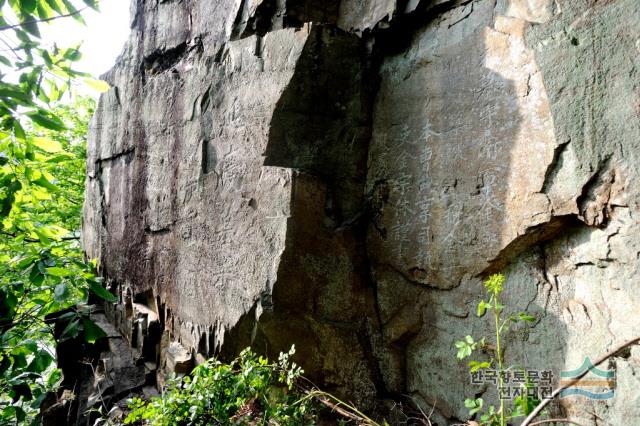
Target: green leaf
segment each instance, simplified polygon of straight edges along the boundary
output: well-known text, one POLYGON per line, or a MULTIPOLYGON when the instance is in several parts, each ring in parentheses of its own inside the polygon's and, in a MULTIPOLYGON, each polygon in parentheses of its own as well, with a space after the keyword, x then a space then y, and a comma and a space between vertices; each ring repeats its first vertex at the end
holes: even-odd
POLYGON ((465 407, 470 410, 469 411, 469 415, 472 416, 482 409, 483 405, 483 401, 484 402, 482 398, 478 398, 476 399, 466 399, 464 402, 465 407))
POLYGON ((50 388, 57 387, 60 382, 62 379, 62 372, 60 369, 56 368, 51 372, 47 378, 46 385, 50 388))
POLYGON ((519 318, 524 321, 529 322, 531 323, 536 321, 536 317, 525 313, 523 312, 522 312, 518 314, 518 316, 519 318))
POLYGON ((26 138, 25 132, 23 128, 18 120, 15 120, 13 124, 14 132, 15 136, 19 139, 21 140, 25 140, 26 138))
POLYGON ((44 161, 47 163, 58 163, 71 160, 74 158, 73 155, 66 153, 62 153, 55 156, 49 158, 44 161))
POLYGON ((64 9, 62 5, 59 1, 60 0, 46 0, 46 2, 49 6, 50 7, 59 14, 61 15, 66 13, 66 9, 64 9))
POLYGON ((33 395, 32 394, 31 389, 27 383, 21 383, 11 386, 12 392, 12 396, 13 402, 18 402, 21 398, 26 401, 29 401, 33 399, 33 395))
POLYGON ((487 306, 485 302, 486 301, 480 301, 477 307, 477 316, 480 317, 484 316, 484 315, 486 312, 487 306))
POLYGON ((60 277, 65 277, 69 276, 73 274, 73 272, 68 269, 64 268, 56 267, 48 267, 50 268, 46 268, 46 270, 47 274, 60 277))
POLYGON ((34 229, 35 234, 37 235, 41 243, 45 244, 46 245, 50 244, 50 238, 44 230, 40 228, 35 228, 37 229, 34 229))
POLYGON ((469 361, 468 365, 470 368, 470 372, 475 372, 481 369, 488 368, 492 365, 488 362, 469 361))
POLYGON ((27 366, 27 363, 26 356, 22 354, 12 355, 14 366, 16 367, 23 368, 27 366))
POLYGON ((25 44, 32 43, 32 41, 28 34, 25 32, 20 30, 16 30, 15 33, 15 34, 20 41, 21 41, 25 44))
POLYGON ((99 4, 97 0, 83 0, 84 3, 91 8, 97 11, 99 11, 99 4))
POLYGON ((42 0, 38 2, 36 10, 37 14, 40 19, 48 19, 54 16, 56 16, 55 15, 54 11, 42 0))
POLYGON ((71 49, 67 49, 63 55, 64 58, 71 61, 77 61, 81 59, 82 55, 79 49, 75 48, 69 48, 71 49))
POLYGON ((45 91, 41 88, 38 90, 37 97, 37 98, 41 100, 42 102, 47 103, 47 104, 51 102, 51 100, 48 96, 45 91))
POLYGON ((38 38, 42 37, 41 36, 36 19, 33 15, 29 14, 24 14, 21 19, 22 23, 21 26, 25 31, 38 38))
POLYGON ((101 298, 109 302, 113 303, 117 302, 117 297, 110 292, 97 282, 89 281, 89 287, 92 292, 101 298))
POLYGON ((44 276, 39 270, 36 266, 38 264, 35 264, 32 268, 29 275, 29 281, 33 284, 37 286, 41 285, 42 284, 44 280, 44 276))
POLYGON ((34 145, 43 150, 50 153, 56 153, 62 151, 62 145, 58 142, 54 140, 48 138, 42 137, 34 137, 31 141, 34 145))
POLYGON ((457 352, 456 357, 461 360, 471 355, 473 351, 477 349, 477 342, 475 342, 471 336, 466 336, 464 341, 459 341, 455 343, 456 349, 457 347, 457 352))
POLYGON ((36 0, 20 0, 20 6, 22 10, 28 12, 28 13, 32 13, 35 11, 37 3, 36 0))
POLYGON ((56 131, 61 131, 65 129, 64 123, 57 117, 50 113, 46 112, 42 110, 37 110, 26 113, 27 115, 32 121, 41 126, 48 129, 56 131))
POLYGON ((70 322, 69 323, 65 328, 62 333, 59 340, 63 341, 70 338, 74 338, 79 334, 80 330, 80 323, 79 319, 76 318, 70 322))
POLYGON ((59 188, 57 186, 49 182, 45 177, 41 175, 38 179, 30 181, 33 183, 37 185, 47 189, 51 191, 55 191, 59 188))
POLYGON ((0 413, 0 419, 4 420, 3 424, 21 424, 26 417, 26 413, 20 406, 14 405, 4 407, 0 413))
POLYGON ((20 258, 16 261, 15 266, 16 268, 20 270, 25 270, 40 258, 36 256, 30 255, 32 256, 28 256, 20 258))
POLYGON ((105 81, 91 78, 83 78, 82 80, 86 86, 98 92, 102 93, 107 91, 110 89, 110 85, 106 82, 105 81))
POLYGON ((21 343, 18 347, 15 348, 10 352, 14 355, 31 355, 37 352, 38 346, 35 341, 31 339, 27 339, 21 343))
POLYGON ((61 284, 56 285, 54 289, 54 300, 59 303, 64 303, 67 299, 68 301, 69 293, 68 288, 66 284, 65 283, 61 283, 61 284))
POLYGON ((72 17, 81 24, 86 25, 86 23, 82 17, 80 13, 77 13, 77 10, 73 4, 68 0, 62 0, 62 2, 68 11, 69 13, 73 13, 72 17))
POLYGON ((45 371, 53 361, 53 357, 45 350, 39 350, 34 357, 27 367, 27 370, 31 372, 40 373, 45 371))
POLYGON ((13 319, 18 301, 16 295, 12 292, 5 292, 0 290, 0 296, 3 298, 0 301, 0 319, 4 320, 1 322, 9 322, 13 321, 13 319))
POLYGON ((52 68, 54 64, 53 65, 53 60, 47 50, 42 50, 41 52, 41 56, 43 59, 46 65, 50 68, 52 68))
POLYGON ((84 333, 85 340, 89 343, 93 344, 100 338, 106 337, 106 333, 93 321, 89 319, 83 319, 84 333))
MULTIPOLYGON (((31 97, 26 93, 15 88, 6 87, 2 87, 0 90, 0 98, 4 99, 5 98, 11 98, 20 101, 24 104, 30 104, 32 101, 31 97)), ((20 86, 15 86, 18 87, 20 86)))

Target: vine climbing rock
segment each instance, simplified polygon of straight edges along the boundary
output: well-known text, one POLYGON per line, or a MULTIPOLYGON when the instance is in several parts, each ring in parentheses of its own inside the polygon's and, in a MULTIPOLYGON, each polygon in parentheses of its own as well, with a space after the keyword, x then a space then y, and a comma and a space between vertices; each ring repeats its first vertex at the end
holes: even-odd
MULTIPOLYGON (((104 309, 129 344, 137 365, 145 365, 147 381, 161 386, 170 371, 185 372, 212 354, 228 359, 247 346, 272 356, 294 344, 306 374, 325 389, 348 398, 367 410, 383 410, 386 402, 408 397, 443 425, 467 419, 464 397, 496 398, 491 387, 474 385, 455 356, 454 342, 466 334, 481 335, 491 327, 473 311, 482 294, 482 278, 499 270, 508 275, 504 297, 507 305, 536 314, 538 322, 506 332, 506 363, 533 370, 571 371, 640 331, 638 160, 640 156, 640 6, 637 0, 302 0, 136 1, 132 2, 131 35, 114 68, 104 76, 112 88, 101 97, 90 128, 83 233, 86 255, 95 259, 120 303, 104 309)), ((640 347, 634 346, 608 363, 617 376, 614 396, 608 399, 564 398, 550 408, 585 425, 619 425, 640 417, 640 347)))

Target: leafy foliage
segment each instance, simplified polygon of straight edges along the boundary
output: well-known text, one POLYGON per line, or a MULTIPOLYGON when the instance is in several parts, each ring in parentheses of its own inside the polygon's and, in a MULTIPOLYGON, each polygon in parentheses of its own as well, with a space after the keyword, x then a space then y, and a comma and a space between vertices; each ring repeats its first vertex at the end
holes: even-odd
MULTIPOLYGON (((55 45, 47 46, 40 38, 40 24, 65 17, 83 22, 80 12, 85 7, 97 8, 96 0, 83 0, 81 7, 68 0, 0 0, 0 42, 4 47, 0 52, 0 424, 15 424, 37 422, 34 416, 46 392, 54 389, 62 378, 55 366, 53 330, 46 317, 87 301, 90 290, 107 299, 114 297, 103 289, 91 263, 85 263, 78 242, 84 178, 85 145, 84 141, 88 119, 93 109, 92 101, 80 101, 73 105, 55 106, 65 93, 73 89, 73 82, 78 80, 90 85, 104 85, 85 74, 74 69, 73 65, 81 56, 78 47, 64 48, 55 45)), ((100 338, 102 331, 90 320, 90 311, 87 306, 65 313, 69 324, 61 338, 72 337, 84 331, 88 341, 100 338)))
MULTIPOLYGON (((56 131, 64 130, 64 123, 49 107, 51 103, 60 100, 69 89, 74 81, 81 81, 91 87, 104 90, 104 83, 93 79, 90 75, 74 69, 72 64, 81 58, 79 47, 63 48, 56 45, 46 46, 40 39, 39 24, 67 16, 82 22, 81 9, 68 0, 0 0, 0 41, 5 47, 0 55, 0 131, 4 132, 3 137, 12 136, 19 141, 25 141, 25 123, 32 122, 44 128, 56 131)), ((97 2, 93 0, 84 0, 86 7, 97 9, 97 2)), ((9 207, 11 202, 5 202, 4 209, 9 207)))
MULTIPOLYGON (((129 401, 129 412, 123 424, 139 424, 153 426, 184 425, 263 425, 298 426, 324 424, 320 420, 330 412, 331 424, 345 425, 354 424, 362 426, 389 426, 388 422, 379 423, 368 417, 351 404, 343 401, 331 394, 318 389, 302 376, 303 370, 289 359, 295 352, 293 345, 289 353, 280 353, 277 364, 257 355, 248 348, 241 352, 238 358, 227 364, 214 359, 209 360, 194 369, 189 377, 174 377, 169 380, 161 396, 146 401, 137 396, 129 401)), ((102 420, 95 424, 113 425, 121 423, 102 414, 102 420)))
POLYGON ((131 424, 139 421, 154 426, 187 425, 269 424, 290 425, 316 425, 316 405, 312 399, 307 398, 293 386, 304 371, 289 360, 295 351, 293 347, 288 353, 282 353, 277 363, 270 363, 267 359, 257 356, 248 348, 243 351, 238 358, 228 364, 212 359, 195 368, 190 377, 176 378, 170 380, 162 395, 147 402, 135 397, 130 404, 131 412, 125 420, 125 424, 131 424))
MULTIPOLYGON (((521 322, 531 323, 536 321, 535 317, 524 312, 520 312, 514 315, 504 316, 505 306, 500 303, 500 296, 504 288, 506 277, 502 274, 494 274, 484 281, 484 285, 488 299, 479 301, 476 312, 478 317, 482 317, 489 311, 493 313, 494 331, 494 345, 488 343, 484 337, 479 341, 468 335, 462 340, 455 343, 457 352, 456 356, 460 360, 470 357, 480 350, 489 350, 493 353, 488 360, 470 360, 467 365, 471 374, 495 366, 497 381, 497 389, 504 387, 504 372, 510 369, 504 367, 503 346, 503 334, 509 329, 509 325, 521 322)), ((525 391, 513 400, 513 409, 506 410, 504 399, 500 399, 500 405, 499 409, 492 405, 485 408, 483 398, 466 399, 464 403, 469 412, 470 417, 480 413, 480 425, 485 426, 506 426, 507 420, 525 416, 531 412, 539 402, 525 391)), ((532 386, 528 383, 524 383, 525 388, 532 386)))
MULTIPOLYGON (((46 392, 53 390, 62 378, 55 366, 53 328, 45 318, 50 315, 87 302, 89 289, 96 286, 113 298, 100 284, 92 263, 85 263, 79 244, 80 211, 82 203, 85 149, 84 140, 88 118, 93 110, 93 101, 84 100, 72 105, 60 106, 52 110, 68 130, 62 132, 50 130, 37 124, 25 126, 24 138, 20 140, 8 137, 0 143, 0 151, 7 160, 0 169, 0 182, 9 179, 16 183, 15 191, 8 195, 5 187, 0 188, 2 198, 11 197, 11 207, 3 216, 0 225, 0 396, 0 424, 15 424, 33 418, 46 392)), ((88 341, 94 341, 103 335, 102 330, 91 320, 88 306, 64 313, 69 325, 63 332, 62 339, 73 338, 83 331, 88 341)))

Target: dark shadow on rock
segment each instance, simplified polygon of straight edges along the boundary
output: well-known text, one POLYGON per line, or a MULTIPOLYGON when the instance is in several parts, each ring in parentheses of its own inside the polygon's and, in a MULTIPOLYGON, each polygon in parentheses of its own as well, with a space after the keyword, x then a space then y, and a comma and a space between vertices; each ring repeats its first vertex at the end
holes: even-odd
POLYGON ((257 337, 261 336, 273 356, 295 342, 298 352, 298 357, 310 378, 326 389, 348 397, 371 410, 375 398, 386 392, 372 346, 378 341, 379 328, 365 247, 365 223, 366 209, 364 191, 368 147, 371 129, 371 107, 375 82, 370 73, 363 39, 333 27, 313 25, 293 76, 277 103, 270 125, 269 140, 265 153, 265 165, 294 169, 291 208, 287 226, 286 246, 280 264, 269 302, 257 325, 257 337))
MULTIPOLYGON (((434 420, 440 425, 459 422, 464 413, 464 398, 485 396, 486 402, 497 404, 495 391, 471 386, 466 366, 456 362, 454 343, 466 335, 491 336, 491 323, 475 317, 475 307, 484 294, 481 282, 483 275, 501 269, 512 275, 504 297, 513 310, 530 310, 544 317, 545 327, 562 337, 566 334, 564 326, 558 319, 533 306, 546 283, 544 277, 537 278, 518 262, 529 265, 542 244, 563 230, 564 221, 531 229, 531 236, 503 249, 501 239, 514 220, 506 211, 511 183, 514 149, 522 141, 523 121, 517 84, 487 65, 489 52, 502 47, 487 45, 486 33, 493 24, 492 8, 484 10, 481 1, 447 12, 449 21, 440 17, 433 26, 427 17, 435 17, 423 9, 405 18, 406 26, 380 34, 388 37, 377 42, 383 60, 380 86, 373 115, 373 136, 369 157, 369 189, 385 188, 383 197, 379 197, 369 230, 368 251, 376 282, 378 310, 382 315, 384 341, 379 357, 389 391, 412 396, 427 412, 435 405, 434 420), (415 315, 417 305, 424 315, 415 315), (495 267, 486 269, 490 260, 495 267), (398 375, 406 380, 393 380, 398 375), (388 350, 400 346, 402 350, 388 350)), ((523 359, 522 347, 536 331, 520 326, 507 333, 507 364, 519 364, 523 359)), ((531 369, 546 367, 536 360, 534 365, 522 367, 531 369)), ((440 8, 430 13, 445 13, 440 8)))
POLYGON ((373 89, 367 68, 362 39, 331 26, 313 26, 292 78, 277 104, 271 121, 268 144, 265 153, 265 165, 297 169, 319 178, 327 184, 329 192, 326 209, 328 217, 337 225, 352 219, 362 211, 368 145, 371 131, 371 104, 373 89))

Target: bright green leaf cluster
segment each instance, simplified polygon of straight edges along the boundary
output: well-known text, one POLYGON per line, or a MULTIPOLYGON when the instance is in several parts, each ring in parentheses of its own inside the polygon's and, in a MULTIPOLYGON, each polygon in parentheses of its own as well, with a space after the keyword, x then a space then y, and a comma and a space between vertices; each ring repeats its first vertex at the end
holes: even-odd
POLYGON ((97 9, 98 0, 0 0, 0 38, 5 47, 0 52, 0 425, 31 423, 46 393, 58 385, 60 374, 54 365, 55 338, 48 315, 58 315, 69 309, 66 328, 61 339, 82 335, 91 343, 104 334, 91 319, 91 312, 87 307, 71 308, 86 302, 90 293, 111 302, 115 298, 104 288, 96 275, 94 265, 85 263, 79 244, 79 233, 85 169, 85 141, 88 119, 93 110, 93 102, 80 101, 72 105, 56 106, 58 101, 67 93, 73 94, 74 82, 80 82, 93 89, 103 91, 108 89, 108 85, 74 68, 74 64, 81 56, 78 46, 64 48, 40 39, 40 27, 50 20, 73 19, 84 23, 80 12, 87 7, 97 9))
POLYGON ((457 349, 457 358, 460 360, 470 356, 478 347, 478 342, 476 342, 471 335, 467 335, 464 340, 456 342, 455 345, 457 349))
POLYGON ((125 424, 133 424, 139 422, 154 426, 187 425, 275 424, 282 425, 300 426, 317 424, 316 409, 315 403, 294 387, 303 372, 300 368, 290 361, 290 356, 294 354, 294 349, 280 356, 278 363, 271 363, 266 358, 260 357, 247 348, 235 360, 228 364, 212 359, 195 368, 190 376, 171 379, 162 395, 146 402, 139 398, 133 398, 130 403, 131 411, 125 420, 125 424))
POLYGON ((85 262, 79 243, 79 233, 84 184, 85 162, 85 138, 88 120, 93 111, 93 101, 80 100, 75 104, 55 107, 50 114, 62 122, 63 132, 27 122, 20 138, 7 134, 0 137, 0 191, 0 425, 30 423, 36 414, 39 406, 46 394, 59 384, 60 373, 55 367, 55 342, 53 325, 47 317, 54 314, 68 323, 58 341, 83 335, 86 341, 93 343, 105 334, 91 318, 91 309, 86 305, 90 292, 105 300, 114 301, 114 296, 103 287, 101 278, 96 275, 94 264, 85 262))
POLYGON ((469 414, 472 415, 476 414, 478 412, 482 409, 484 402, 482 398, 479 398, 475 399, 466 399, 464 402, 465 407, 469 410, 469 414))
POLYGON ((485 280, 484 285, 489 292, 494 295, 499 295, 503 290, 504 285, 505 281, 505 276, 500 273, 498 274, 492 274, 489 278, 485 280))

